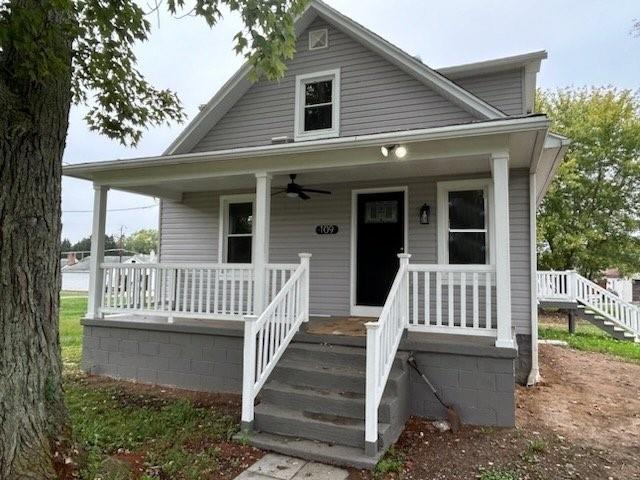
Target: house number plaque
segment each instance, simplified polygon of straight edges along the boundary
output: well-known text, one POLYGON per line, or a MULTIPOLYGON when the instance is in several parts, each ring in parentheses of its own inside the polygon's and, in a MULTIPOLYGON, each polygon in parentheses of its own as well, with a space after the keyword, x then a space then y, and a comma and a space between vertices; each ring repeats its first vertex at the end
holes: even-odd
POLYGON ((316 233, 319 235, 333 235, 338 233, 339 229, 337 225, 336 225, 322 224, 324 225, 320 225, 316 226, 316 233))

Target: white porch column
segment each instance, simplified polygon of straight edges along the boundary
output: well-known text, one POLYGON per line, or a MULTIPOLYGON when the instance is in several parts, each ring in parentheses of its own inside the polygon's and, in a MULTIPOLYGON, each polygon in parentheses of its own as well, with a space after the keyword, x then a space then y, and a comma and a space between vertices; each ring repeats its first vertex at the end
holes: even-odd
POLYGON ((510 245, 509 214, 509 152, 494 152, 490 158, 493 181, 493 203, 494 207, 493 226, 493 240, 495 245, 496 289, 497 335, 496 346, 504 348, 514 348, 515 344, 512 334, 511 305, 510 245))
POLYGON ((256 196, 254 218, 254 223, 253 250, 252 254, 255 278, 254 291, 254 303, 255 315, 259 317, 266 306, 265 297, 265 293, 266 265, 269 260, 270 213, 271 185, 271 175, 265 172, 256 173, 256 196))
POLYGON ((94 185, 93 223, 92 223, 91 246, 89 262, 90 266, 89 281, 88 307, 86 317, 89 318, 97 318, 99 315, 99 309, 101 305, 103 282, 103 277, 100 266, 104 259, 104 249, 107 197, 109 187, 101 185, 94 185))

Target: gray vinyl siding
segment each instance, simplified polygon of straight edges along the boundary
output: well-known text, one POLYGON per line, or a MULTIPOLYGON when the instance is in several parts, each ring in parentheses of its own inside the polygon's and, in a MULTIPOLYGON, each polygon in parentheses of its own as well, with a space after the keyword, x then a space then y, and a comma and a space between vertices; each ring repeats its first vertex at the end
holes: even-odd
POLYGON ((483 75, 457 79, 454 81, 467 90, 509 115, 520 115, 524 113, 523 87, 524 83, 523 77, 524 73, 523 68, 510 71, 483 75))
POLYGON ((194 148, 195 152, 271 144, 272 137, 283 136, 294 137, 295 79, 296 75, 341 68, 341 102, 340 135, 347 136, 432 127, 471 122, 475 120, 471 114, 454 104, 378 55, 322 20, 317 19, 308 29, 329 28, 329 47, 321 50, 308 51, 308 33, 304 32, 298 39, 296 56, 289 62, 287 75, 278 82, 259 81, 234 105, 218 123, 194 148))
POLYGON ((182 203, 163 199, 160 214, 160 258, 162 262, 196 262, 205 263, 218 261, 219 222, 219 195, 214 192, 199 192, 197 193, 185 193, 182 203))
MULTIPOLYGON (((284 196, 272 196, 270 250, 270 261, 274 263, 297 263, 299 252, 312 252, 311 271, 310 309, 312 314, 348 315, 350 307, 351 194, 353 189, 393 186, 408 186, 409 206, 407 213, 409 222, 409 252, 413 263, 437 263, 436 196, 436 182, 442 178, 413 178, 383 182, 368 182, 317 186, 332 190, 332 196, 315 195, 308 202, 294 201, 284 196), (431 223, 423 226, 418 223, 419 207, 425 203, 432 207, 431 223), (325 223, 338 225, 338 235, 316 235, 314 226, 325 223)), ((186 194, 182 204, 164 199, 161 218, 161 254, 163 262, 178 261, 212 262, 218 259, 219 193, 186 194)), ((511 174, 510 195, 510 221, 512 276, 512 311, 517 333, 530 333, 530 273, 528 176, 526 172, 515 172, 511 174)))

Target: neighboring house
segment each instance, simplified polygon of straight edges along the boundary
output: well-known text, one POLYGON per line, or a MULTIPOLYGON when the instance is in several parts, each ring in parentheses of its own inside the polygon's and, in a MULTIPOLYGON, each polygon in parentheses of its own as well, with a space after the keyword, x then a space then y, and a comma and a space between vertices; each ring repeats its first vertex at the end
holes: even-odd
MULTIPOLYGON (((90 257, 85 257, 79 261, 75 260, 69 263, 69 258, 63 259, 61 268, 62 280, 62 291, 89 292, 90 262, 90 257)), ((134 255, 129 255, 121 256, 115 255, 103 257, 105 263, 120 263, 125 264, 150 263, 156 261, 155 254, 149 255, 138 254, 134 255)))
POLYGON ((614 293, 626 302, 633 303, 640 303, 640 274, 621 276, 617 270, 618 269, 610 269, 605 272, 606 288, 614 293))
POLYGON ((537 379, 535 233, 535 211, 565 153, 568 140, 550 133, 547 116, 534 113, 536 78, 545 51, 434 70, 323 3, 314 0, 297 21, 297 51, 283 80, 250 82, 248 65, 238 70, 161 156, 65 166, 65 175, 94 182, 94 239, 104 238, 107 193, 109 188, 160 197, 160 263, 133 267, 102 264, 103 244, 92 243, 89 307, 84 324, 83 368, 90 373, 199 390, 243 392, 242 421, 252 444, 314 459, 370 467, 398 436, 409 414, 439 417, 445 413, 405 361, 410 350, 444 396, 469 424, 513 426, 515 421, 514 383, 537 379))

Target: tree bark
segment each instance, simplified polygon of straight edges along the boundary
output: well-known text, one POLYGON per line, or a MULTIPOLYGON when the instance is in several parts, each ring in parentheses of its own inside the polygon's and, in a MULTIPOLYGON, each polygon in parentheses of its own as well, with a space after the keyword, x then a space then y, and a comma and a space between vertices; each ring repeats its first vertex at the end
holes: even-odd
POLYGON ((71 100, 71 42, 68 28, 69 12, 53 11, 50 3, 37 0, 12 1, 12 16, 29 11, 46 19, 46 35, 33 31, 33 41, 38 49, 45 40, 62 62, 62 67, 43 75, 27 75, 21 68, 26 62, 21 45, 8 38, 0 55, 0 141, 0 479, 55 479, 54 452, 65 447, 70 431, 67 411, 64 403, 58 325, 60 278, 59 253, 61 224, 60 215, 62 158, 68 126, 68 117, 71 100))

